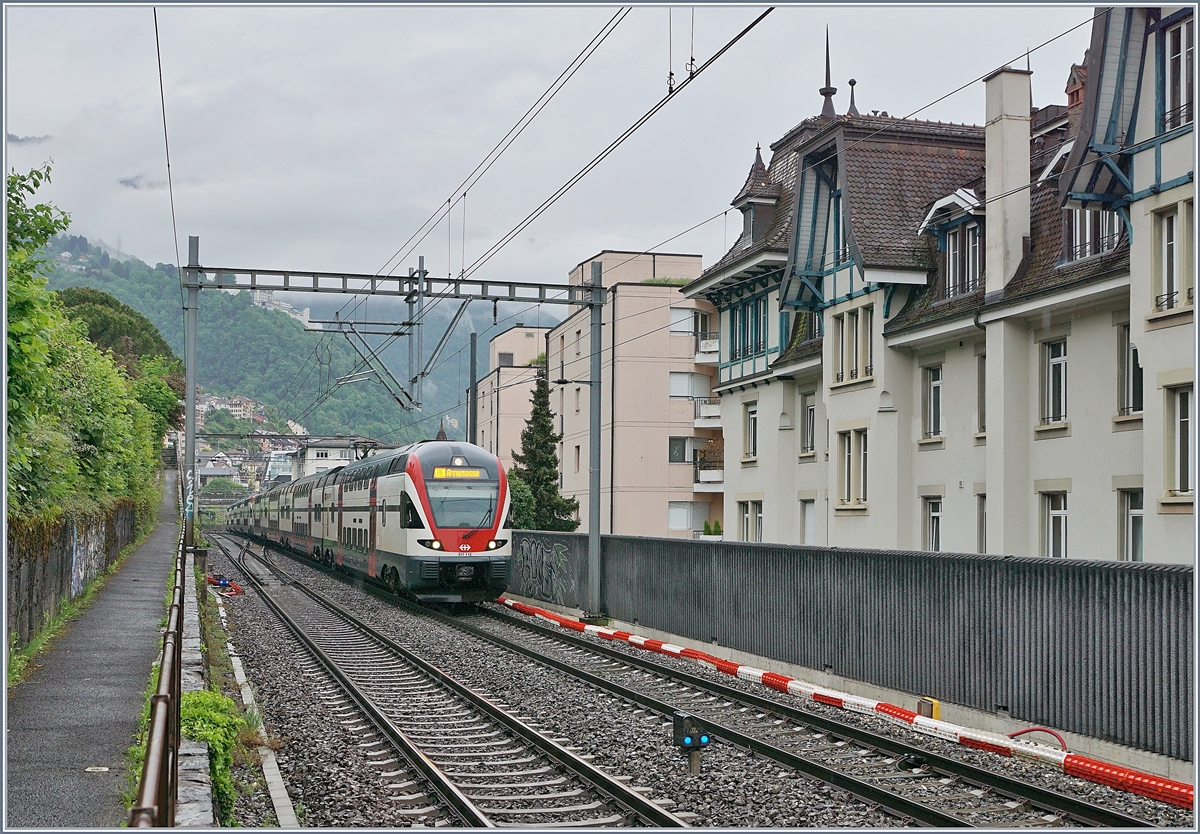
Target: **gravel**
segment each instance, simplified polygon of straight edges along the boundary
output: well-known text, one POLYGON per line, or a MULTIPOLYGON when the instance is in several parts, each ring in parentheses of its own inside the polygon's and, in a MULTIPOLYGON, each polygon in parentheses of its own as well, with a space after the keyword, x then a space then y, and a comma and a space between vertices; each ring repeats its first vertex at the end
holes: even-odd
MULTIPOLYGON (((684 755, 672 744, 670 722, 525 659, 490 646, 482 651, 476 639, 385 602, 323 572, 277 557, 286 570, 341 604, 385 634, 466 683, 505 702, 543 731, 567 737, 611 773, 635 777, 632 784, 653 787, 653 797, 672 800, 671 809, 694 825, 728 827, 895 827, 898 821, 838 790, 720 741, 705 750, 701 775, 688 776, 684 755)), ((276 755, 303 824, 310 826, 388 826, 412 824, 383 801, 383 781, 354 748, 358 740, 344 730, 297 669, 298 648, 250 592, 229 606, 229 626, 268 725, 285 742, 276 755)), ((990 770, 1014 776, 1169 827, 1195 827, 1190 811, 1068 776, 1052 768, 988 754, 912 732, 876 718, 809 703, 717 672, 704 664, 655 655, 654 661, 850 724, 990 770)), ((258 825, 267 818, 255 800, 237 806, 240 825, 258 825)), ((619 642, 603 641, 605 646, 645 657, 649 654, 619 642)))

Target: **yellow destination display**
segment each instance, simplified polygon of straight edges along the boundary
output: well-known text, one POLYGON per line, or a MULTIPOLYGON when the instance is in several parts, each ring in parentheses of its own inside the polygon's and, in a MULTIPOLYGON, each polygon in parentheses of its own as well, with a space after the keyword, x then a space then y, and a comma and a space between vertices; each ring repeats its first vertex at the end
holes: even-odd
POLYGON ((433 473, 435 479, 470 478, 479 479, 482 475, 481 470, 477 469, 454 469, 443 467, 435 467, 433 473))

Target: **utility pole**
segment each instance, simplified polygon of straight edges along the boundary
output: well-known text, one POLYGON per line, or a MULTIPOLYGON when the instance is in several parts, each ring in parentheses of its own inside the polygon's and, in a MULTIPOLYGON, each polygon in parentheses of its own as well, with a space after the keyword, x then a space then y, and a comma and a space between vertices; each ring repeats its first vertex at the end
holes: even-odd
POLYGON ((189 259, 185 273, 187 277, 185 316, 185 445, 183 464, 185 505, 184 530, 184 544, 187 549, 195 546, 194 520, 196 499, 195 491, 196 469, 196 390, 198 297, 199 289, 198 258, 199 236, 189 236, 189 259))
MULTIPOLYGON (((424 264, 424 256, 419 256, 418 278, 416 331, 416 349, 419 363, 424 358, 423 347, 423 340, 424 324, 423 317, 424 305, 425 283, 426 274, 424 264)), ((423 406, 422 387, 422 376, 418 375, 415 385, 415 399, 418 407, 423 406)))
POLYGON ((604 294, 601 276, 593 272, 593 284, 591 292, 590 375, 589 395, 590 419, 589 543, 588 552, 588 615, 599 616, 602 611, 600 599, 600 567, 601 547, 600 528, 601 510, 600 506, 601 476, 601 392, 602 309, 604 294))
POLYGON ((467 441, 478 446, 478 431, 477 422, 478 418, 477 397, 477 333, 473 331, 470 335, 469 370, 470 378, 467 419, 468 423, 467 441))

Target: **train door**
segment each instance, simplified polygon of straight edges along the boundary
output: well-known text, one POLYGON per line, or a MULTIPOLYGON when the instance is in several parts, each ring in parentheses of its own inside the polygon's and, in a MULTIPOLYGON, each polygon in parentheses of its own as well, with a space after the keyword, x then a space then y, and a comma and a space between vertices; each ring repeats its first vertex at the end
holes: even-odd
POLYGON ((377 489, 378 479, 372 476, 369 481, 369 500, 368 515, 367 570, 368 576, 376 577, 376 527, 377 489))
POLYGON ((337 544, 335 561, 338 566, 342 565, 344 560, 343 555, 343 533, 344 529, 343 508, 343 485, 339 483, 335 486, 337 499, 336 529, 335 531, 337 544))

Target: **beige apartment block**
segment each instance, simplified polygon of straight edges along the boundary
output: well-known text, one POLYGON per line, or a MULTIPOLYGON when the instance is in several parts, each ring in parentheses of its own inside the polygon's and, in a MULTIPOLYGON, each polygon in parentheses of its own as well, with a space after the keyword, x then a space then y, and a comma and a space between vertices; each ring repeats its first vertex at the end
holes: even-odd
POLYGON ((496 455, 508 471, 513 465, 512 453, 521 451, 521 434, 529 417, 536 373, 535 360, 545 352, 548 327, 529 327, 519 323, 491 339, 489 346, 489 373, 479 380, 477 387, 477 406, 478 432, 473 442, 496 455))
MULTIPOLYGON (((723 519, 723 464, 719 439, 719 405, 711 393, 716 362, 714 309, 706 301, 683 298, 678 289, 701 273, 701 256, 604 251, 574 267, 569 278, 571 284, 600 282, 610 293, 603 311, 601 410, 601 532, 629 535, 688 538, 701 533, 705 521, 723 519)), ((580 531, 587 531, 589 494, 590 312, 583 308, 555 327, 549 335, 551 402, 563 440, 559 450, 562 494, 579 501, 580 531)))
POLYGON ((1086 62, 1067 72, 1067 105, 1031 106, 1029 71, 1002 67, 987 78, 982 127, 860 115, 855 105, 839 116, 828 100, 823 115, 804 120, 773 145, 769 166, 758 156, 733 205, 744 214, 743 234, 726 255, 682 291, 718 308, 720 424, 728 450, 725 475, 727 539, 841 546, 1186 563, 1195 559, 1194 252, 1193 8, 1107 10, 1097 18, 1086 62))

